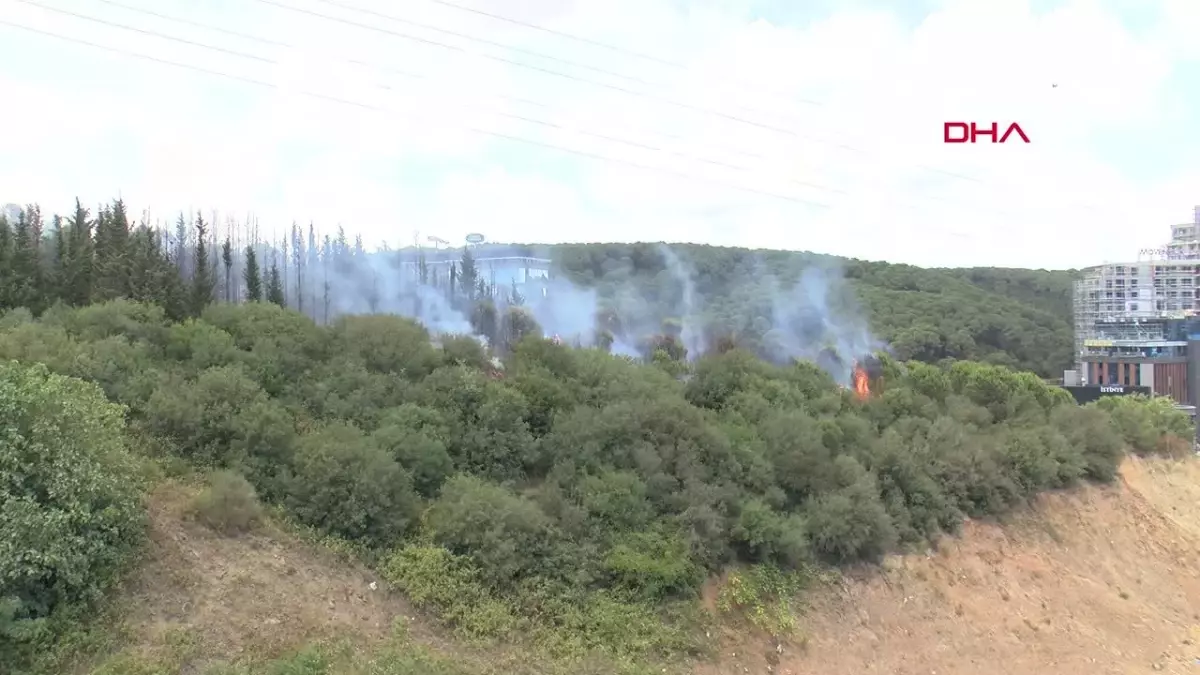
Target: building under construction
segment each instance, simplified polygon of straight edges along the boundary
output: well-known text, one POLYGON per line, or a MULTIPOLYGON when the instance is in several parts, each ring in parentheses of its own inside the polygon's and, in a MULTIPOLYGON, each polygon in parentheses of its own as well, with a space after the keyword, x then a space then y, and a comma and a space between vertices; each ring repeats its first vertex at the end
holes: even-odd
POLYGON ((1200 400, 1200 275, 1200 206, 1196 206, 1192 223, 1173 226, 1171 240, 1165 247, 1140 251, 1136 262, 1106 264, 1085 269, 1075 284, 1074 308, 1076 371, 1067 373, 1064 384, 1134 387, 1145 387, 1155 394, 1170 396, 1179 404, 1193 406, 1200 400))

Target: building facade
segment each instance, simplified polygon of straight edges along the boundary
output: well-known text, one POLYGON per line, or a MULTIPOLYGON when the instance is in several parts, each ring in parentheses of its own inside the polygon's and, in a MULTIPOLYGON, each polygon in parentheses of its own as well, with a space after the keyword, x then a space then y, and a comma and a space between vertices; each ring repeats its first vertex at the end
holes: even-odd
POLYGON ((1195 405, 1200 399, 1200 228, 1200 209, 1199 205, 1193 213, 1193 222, 1172 226, 1171 242, 1161 248, 1140 251, 1136 262, 1107 264, 1084 269, 1076 282, 1074 296, 1076 366, 1079 382, 1088 385, 1118 385, 1128 387, 1146 387, 1155 394, 1169 396, 1182 405, 1195 405))
MULTIPOLYGON (((490 290, 497 294, 507 293, 514 287, 523 294, 544 293, 544 286, 550 275, 551 259, 520 255, 489 254, 484 253, 474 258, 478 278, 486 281, 490 290)), ((459 257, 438 257, 430 256, 425 260, 427 282, 437 286, 449 286, 451 265, 460 265, 459 257)), ((405 261, 400 264, 407 277, 414 280, 420 276, 420 264, 416 261, 405 261)))

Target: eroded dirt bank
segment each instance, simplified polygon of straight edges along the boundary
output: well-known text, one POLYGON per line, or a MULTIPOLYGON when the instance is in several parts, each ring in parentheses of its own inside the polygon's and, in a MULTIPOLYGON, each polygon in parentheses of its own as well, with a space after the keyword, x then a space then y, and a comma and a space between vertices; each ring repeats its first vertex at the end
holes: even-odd
POLYGON ((720 663, 697 669, 703 675, 723 673, 970 675, 1002 674, 1200 673, 1200 461, 1128 460, 1116 485, 1044 496, 1035 510, 1003 525, 968 523, 961 538, 947 541, 931 554, 896 557, 887 561, 884 572, 862 576, 816 594, 803 622, 805 643, 784 649, 781 656, 766 643, 747 644, 728 641, 720 663))

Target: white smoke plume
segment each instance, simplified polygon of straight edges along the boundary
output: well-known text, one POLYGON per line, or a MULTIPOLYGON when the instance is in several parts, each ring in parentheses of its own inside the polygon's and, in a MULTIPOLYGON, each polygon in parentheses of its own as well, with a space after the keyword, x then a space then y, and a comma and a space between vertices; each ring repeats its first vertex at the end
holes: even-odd
MULTIPOLYGON (((735 341, 748 340, 759 354, 775 362, 813 361, 840 382, 848 383, 853 362, 886 347, 871 333, 836 264, 817 261, 809 263, 792 283, 782 282, 769 272, 760 255, 748 253, 749 265, 722 289, 701 294, 699 276, 682 248, 659 244, 651 248, 662 261, 657 275, 643 254, 635 274, 633 261, 605 259, 593 283, 583 287, 560 274, 526 276, 523 283, 491 271, 483 264, 476 265, 500 313, 517 301, 533 316, 546 337, 558 336, 567 344, 590 348, 605 343, 613 354, 643 357, 648 339, 670 333, 685 347, 689 361, 710 351, 717 336, 735 334, 735 341)), ((427 251, 407 250, 341 255, 331 264, 305 271, 312 287, 328 301, 328 318, 344 314, 391 313, 414 318, 435 335, 473 333, 469 315, 450 301, 450 263, 460 271, 462 251, 427 251), (419 256, 425 255, 425 280, 422 284, 419 256)), ((546 247, 492 246, 474 250, 477 258, 522 257, 551 258, 546 247)), ((463 294, 461 275, 455 282, 457 294, 463 294)))

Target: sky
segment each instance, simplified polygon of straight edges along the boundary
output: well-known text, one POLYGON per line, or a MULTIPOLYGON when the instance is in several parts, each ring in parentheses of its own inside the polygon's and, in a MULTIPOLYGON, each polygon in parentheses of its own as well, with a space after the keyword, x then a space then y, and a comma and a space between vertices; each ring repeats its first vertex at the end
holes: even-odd
POLYGON ((1200 199, 1200 50, 1200 1, 1174 0, 354 0, 0 0, 0 90, 4 95, 0 202, 39 203, 44 213, 71 211, 76 196, 90 206, 121 196, 132 210, 166 222, 189 210, 243 222, 252 212, 263 235, 282 234, 293 221, 360 234, 368 245, 406 246, 435 236, 458 246, 473 231, 495 242, 533 243, 662 241, 797 250, 929 266, 1075 267, 1136 259, 1139 249, 1162 245, 1173 223, 1189 222, 1200 199), (946 121, 1019 124, 1031 142, 944 144, 946 121))

